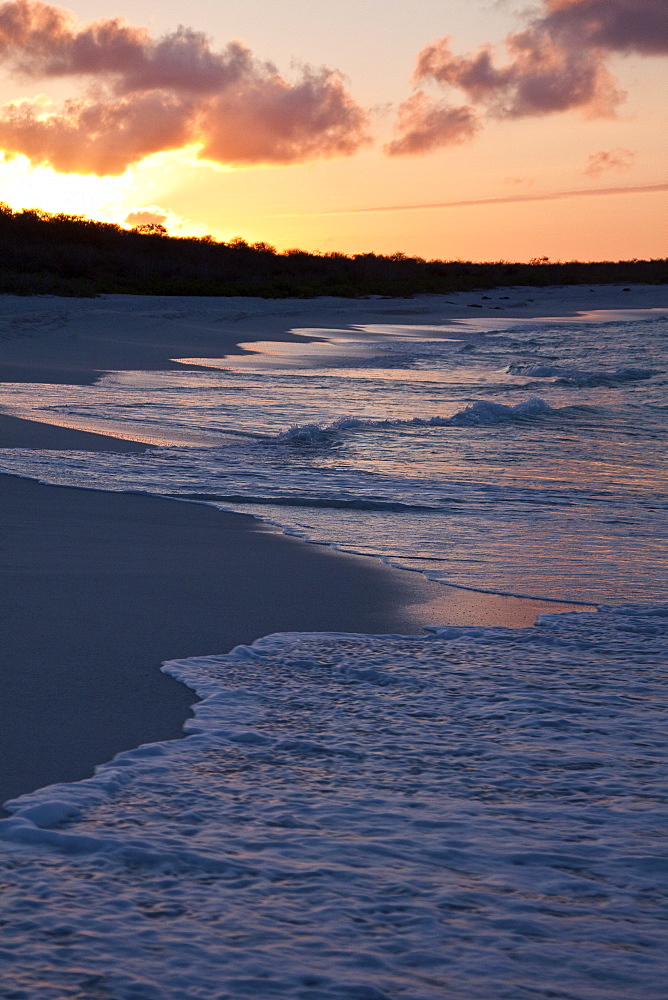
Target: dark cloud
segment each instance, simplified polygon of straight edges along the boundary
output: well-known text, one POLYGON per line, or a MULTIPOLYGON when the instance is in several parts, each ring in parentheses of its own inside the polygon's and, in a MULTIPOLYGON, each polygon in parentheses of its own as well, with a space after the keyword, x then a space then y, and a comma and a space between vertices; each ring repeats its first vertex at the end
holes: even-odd
POLYGON ((548 15, 539 22, 546 30, 558 35, 570 34, 585 40, 588 46, 612 52, 633 53, 644 55, 664 55, 668 53, 668 4, 663 0, 544 0, 548 15))
POLYGON ((26 154, 33 163, 48 163, 59 171, 115 175, 152 153, 200 143, 202 156, 225 164, 291 163, 321 157, 349 155, 369 140, 367 115, 351 97, 339 72, 305 67, 296 83, 287 82, 272 63, 259 61, 242 42, 231 42, 221 51, 214 51, 207 36, 183 27, 159 39, 153 39, 145 28, 130 25, 120 19, 103 19, 79 26, 68 11, 36 0, 13 0, 0 6, 0 59, 15 73, 35 79, 70 77, 88 79, 89 89, 82 98, 66 102, 56 113, 45 115, 43 106, 23 102, 0 107, 0 145, 10 152, 26 154))
MULTIPOLYGON (((415 74, 416 87, 428 81, 462 90, 471 102, 496 118, 515 118, 543 115, 577 109, 591 116, 612 116, 625 95, 618 88, 608 65, 612 54, 668 55, 668 0, 542 0, 540 11, 529 17, 525 29, 508 36, 505 41, 506 59, 500 62, 496 49, 486 44, 472 54, 458 55, 453 52, 451 38, 444 37, 427 46, 419 53, 415 74)), ((406 128, 400 116, 397 137, 392 145, 401 149, 406 128)), ((435 135, 429 148, 450 143, 447 128, 440 144, 435 135)), ((407 144, 404 152, 423 152, 407 144)))
POLYGON ((398 114, 398 138, 387 145, 386 150, 389 155, 397 155, 425 153, 442 146, 462 143, 472 138, 479 126, 476 112, 469 106, 455 107, 430 100, 422 91, 417 91, 400 106, 398 114))
POLYGON ((457 56, 451 51, 449 38, 442 39, 420 52, 415 79, 422 81, 428 79, 463 90, 471 100, 485 106, 495 117, 517 117, 536 116, 579 108, 593 115, 611 115, 624 96, 615 88, 614 79, 606 67, 604 57, 599 51, 591 51, 574 42, 566 46, 543 32, 531 28, 510 37, 505 42, 511 61, 500 69, 495 66, 493 49, 485 46, 472 56, 457 56))

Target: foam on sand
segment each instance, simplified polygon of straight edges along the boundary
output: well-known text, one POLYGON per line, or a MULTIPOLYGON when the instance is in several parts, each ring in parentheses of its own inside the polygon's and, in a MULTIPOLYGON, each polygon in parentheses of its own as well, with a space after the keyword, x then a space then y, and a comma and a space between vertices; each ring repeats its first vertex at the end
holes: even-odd
POLYGON ((9 804, 15 816, 0 823, 5 929, 3 947, 16 996, 94 995, 167 1000, 269 996, 273 998, 448 1000, 664 997, 667 968, 663 937, 668 881, 663 824, 666 805, 665 725, 668 708, 663 667, 668 653, 668 606, 623 606, 594 613, 543 616, 533 629, 436 628, 428 638, 334 634, 275 634, 224 655, 172 661, 164 669, 197 690, 202 698, 185 740, 151 745, 120 755, 88 781, 48 788, 9 804))

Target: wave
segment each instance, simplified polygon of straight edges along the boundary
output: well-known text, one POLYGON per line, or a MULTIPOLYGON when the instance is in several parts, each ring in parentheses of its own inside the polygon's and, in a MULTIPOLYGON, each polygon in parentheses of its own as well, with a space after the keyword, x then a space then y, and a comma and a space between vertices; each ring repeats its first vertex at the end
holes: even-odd
POLYGON ((113 997, 119 1000, 199 1000, 210 997, 340 1000, 440 1000, 446 994, 454 1000, 484 996, 641 996, 656 1000, 665 995, 665 846, 658 813, 666 791, 662 754, 667 708, 661 674, 668 648, 668 607, 630 606, 543 617, 530 629, 442 626, 423 636, 373 636, 338 633, 275 633, 224 655, 172 660, 162 669, 201 696, 183 739, 144 746, 121 754, 84 781, 42 789, 7 804, 11 817, 0 821, 5 997, 113 997), (586 951, 586 963, 565 960, 586 951), (546 970, 536 990, 536 968, 546 970))
POLYGON ((661 370, 629 367, 623 367, 610 371, 571 369, 548 365, 534 365, 512 364, 505 369, 506 374, 536 378, 554 378, 557 385, 562 385, 582 387, 599 387, 612 386, 637 381, 645 381, 661 373, 661 370))
POLYGON ((274 439, 277 443, 301 446, 310 446, 334 443, 340 431, 422 427, 463 427, 492 426, 531 419, 554 412, 552 407, 538 395, 513 405, 482 401, 476 401, 451 416, 416 417, 408 419, 365 420, 357 418, 342 418, 330 424, 310 423, 302 425, 294 425, 274 439))
POLYGON ((260 496, 237 494, 191 493, 175 493, 170 495, 175 498, 216 503, 230 503, 248 505, 338 509, 348 509, 355 510, 417 513, 442 511, 442 507, 407 503, 394 500, 371 497, 356 497, 288 496, 273 495, 260 496))
POLYGON ((475 402, 450 418, 448 422, 450 426, 490 426, 517 421, 522 421, 545 415, 554 410, 545 400, 538 396, 534 396, 521 403, 511 405, 482 401, 475 402))

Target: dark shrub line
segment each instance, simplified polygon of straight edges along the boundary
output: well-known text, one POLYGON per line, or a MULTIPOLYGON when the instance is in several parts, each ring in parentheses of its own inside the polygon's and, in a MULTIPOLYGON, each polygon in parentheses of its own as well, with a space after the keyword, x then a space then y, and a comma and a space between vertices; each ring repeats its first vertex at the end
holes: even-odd
POLYGON ((22 295, 92 296, 103 293, 214 296, 257 296, 269 298, 331 296, 358 297, 370 295, 411 297, 416 294, 482 290, 504 286, 535 286, 590 284, 668 283, 668 259, 590 262, 551 262, 546 258, 536 258, 528 263, 427 260, 398 253, 390 255, 369 253, 350 255, 339 253, 314 254, 295 249, 280 253, 266 243, 249 244, 239 237, 226 244, 209 237, 169 237, 163 227, 145 226, 130 230, 77 216, 30 210, 15 212, 0 203, 0 292, 22 295))

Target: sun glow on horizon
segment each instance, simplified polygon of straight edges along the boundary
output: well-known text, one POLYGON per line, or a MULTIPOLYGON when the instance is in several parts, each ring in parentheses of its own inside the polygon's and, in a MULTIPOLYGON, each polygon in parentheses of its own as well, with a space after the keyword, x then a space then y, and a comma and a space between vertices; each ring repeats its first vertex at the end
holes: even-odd
POLYGON ((78 215, 98 221, 124 225, 128 214, 139 212, 163 212, 168 230, 176 235, 205 235, 208 230, 200 223, 194 222, 171 210, 155 204, 159 199, 161 189, 168 187, 175 176, 201 168, 204 164, 218 173, 229 173, 234 169, 201 160, 198 155, 201 146, 193 145, 181 149, 153 154, 117 176, 99 176, 95 174, 62 173, 47 165, 33 165, 25 155, 6 155, 0 161, 0 199, 14 211, 35 209, 54 214, 78 215))
POLYGON ((399 0, 369 3, 369 16, 351 21, 359 0, 342 0, 333 8, 313 0, 248 0, 242 5, 213 5, 195 0, 181 10, 138 1, 130 8, 80 0, 72 12, 53 0, 1 0, 0 37, 4 73, 0 75, 0 199, 14 210, 37 209, 128 226, 160 222, 172 236, 234 238, 315 252, 376 253, 478 261, 531 259, 604 260, 665 256, 665 59, 668 55, 668 16, 664 0, 641 0, 632 20, 626 16, 629 0, 608 0, 594 24, 588 0, 538 0, 525 12, 482 0, 424 0, 414 11, 399 0))
POLYGON ((112 205, 124 195, 129 186, 126 177, 99 177, 92 175, 68 174, 59 173, 49 166, 33 166, 25 156, 18 155, 5 158, 0 165, 0 183, 3 201, 16 211, 37 208, 47 212, 72 214, 98 218, 102 221, 117 221, 107 216, 114 214, 112 205))
MULTIPOLYGON (((133 215, 153 217, 164 224, 171 237, 201 237, 208 234, 225 243, 238 235, 250 242, 267 242, 282 251, 295 247, 311 252, 373 253, 384 254, 399 252, 428 259, 507 260, 527 261, 538 255, 536 249, 553 260, 660 258, 665 256, 661 220, 666 184, 643 189, 624 188, 519 196, 516 200, 543 201, 540 212, 528 226, 526 214, 515 212, 515 197, 427 206, 409 204, 333 210, 273 213, 259 194, 261 188, 269 199, 278 182, 279 167, 226 168, 199 158, 199 146, 155 154, 117 176, 62 174, 47 166, 33 166, 26 157, 17 155, 0 160, 0 199, 14 211, 36 209, 51 213, 72 215, 131 228, 133 215), (230 176, 227 192, 212 200, 201 172, 210 170, 230 176), (585 227, 574 240, 584 203, 588 201, 587 216, 597 220, 590 237, 585 227), (641 216, 654 219, 654 237, 647 222, 640 233, 636 223, 641 216), (610 251, 601 253, 605 231, 610 251), (262 174, 259 182, 248 176, 262 174), (627 233, 620 243, 619 231, 627 233)), ((292 197, 306 198, 307 178, 297 170, 292 197)), ((335 184, 340 198, 344 187, 335 184)))

